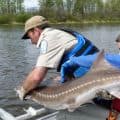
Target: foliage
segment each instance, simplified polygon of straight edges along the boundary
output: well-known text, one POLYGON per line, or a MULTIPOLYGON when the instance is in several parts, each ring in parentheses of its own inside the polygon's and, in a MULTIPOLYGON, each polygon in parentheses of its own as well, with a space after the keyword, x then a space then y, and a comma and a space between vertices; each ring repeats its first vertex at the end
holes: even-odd
POLYGON ((40 8, 40 14, 45 16, 46 17, 50 19, 52 18, 57 20, 58 21, 64 21, 73 20, 77 21, 82 19, 82 20, 86 19, 90 20, 99 19, 108 19, 106 18, 119 19, 120 17, 120 0, 107 0, 104 4, 102 0, 39 0, 40 8))
POLYGON ((15 14, 24 10, 23 6, 22 5, 22 4, 24 0, 0 0, 0 13, 3 14, 15 14))
POLYGON ((33 15, 30 14, 22 13, 18 14, 14 17, 14 20, 18 23, 23 23, 29 18, 33 15))
POLYGON ((30 17, 37 14, 42 15, 47 18, 52 22, 70 22, 77 21, 75 22, 87 21, 91 20, 92 21, 98 20, 99 21, 109 20, 110 21, 120 21, 120 0, 106 0, 105 4, 103 1, 104 0, 38 0, 39 4, 39 10, 33 11, 31 10, 26 12, 24 7, 23 4, 24 0, 0 0, 0 23, 2 24, 14 22, 23 23, 30 17))
POLYGON ((113 19, 115 19, 120 18, 120 3, 119 5, 120 1, 120 0, 108 0, 110 1, 106 3, 105 6, 105 12, 108 18, 113 19))
POLYGON ((7 24, 11 23, 12 19, 12 18, 10 14, 5 14, 7 15, 1 15, 0 18, 0 24, 7 24))

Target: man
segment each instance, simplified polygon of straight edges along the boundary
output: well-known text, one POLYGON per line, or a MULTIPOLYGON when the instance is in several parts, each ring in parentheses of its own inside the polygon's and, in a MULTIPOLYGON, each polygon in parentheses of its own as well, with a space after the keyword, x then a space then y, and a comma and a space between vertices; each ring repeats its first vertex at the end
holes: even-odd
MULTIPOLYGON (((97 58, 97 54, 92 54, 94 55, 90 55, 84 56, 84 55, 76 57, 75 56, 70 58, 69 61, 65 62, 62 66, 61 73, 62 81, 66 82, 65 81, 66 79, 66 75, 69 74, 69 69, 73 68, 74 66, 78 66, 76 70, 74 72, 74 76, 79 77, 83 76, 80 74, 82 73, 81 71, 78 75, 79 70, 80 71, 79 69, 83 70, 83 68, 87 71, 85 72, 84 73, 84 74, 88 72, 93 63, 96 59, 97 58)), ((106 119, 107 120, 117 120, 118 118, 118 116, 120 112, 120 99, 116 98, 112 100, 106 100, 100 97, 100 98, 98 97, 92 100, 97 104, 107 108, 110 109, 108 116, 106 119)), ((114 54, 108 54, 106 52, 104 56, 107 61, 112 65, 118 68, 119 70, 120 68, 120 55, 114 54)), ((119 42, 120 38, 120 36, 118 36, 116 40, 116 42, 119 42)))
MULTIPOLYGON (((51 28, 49 25, 48 21, 42 16, 34 16, 26 21, 25 26, 25 32, 22 38, 23 39, 31 39, 32 44, 36 44, 39 49, 40 53, 38 57, 38 59, 36 65, 32 71, 31 71, 23 82, 20 88, 19 89, 19 97, 23 100, 28 92, 37 87, 41 82, 44 78, 49 68, 55 68, 59 70, 60 72, 61 67, 64 63, 66 61, 72 56, 76 56, 92 54, 93 54, 99 51, 98 50, 97 47, 93 45, 90 41, 85 38, 85 37, 78 33, 70 30, 60 29, 51 28)), ((76 68, 75 66, 70 72, 71 72, 73 78, 73 74, 72 74, 76 68)), ((86 70, 83 69, 82 72, 83 75, 86 70)))
MULTIPOLYGON (((111 104, 111 108, 109 112, 108 118, 105 120, 117 120, 118 116, 120 112, 120 99, 116 98, 114 99, 113 99, 111 104)), ((118 49, 120 50, 120 36, 119 34, 116 40, 115 40, 117 44, 118 49)))
POLYGON ((117 46, 120 51, 120 35, 119 35, 116 40, 117 46))

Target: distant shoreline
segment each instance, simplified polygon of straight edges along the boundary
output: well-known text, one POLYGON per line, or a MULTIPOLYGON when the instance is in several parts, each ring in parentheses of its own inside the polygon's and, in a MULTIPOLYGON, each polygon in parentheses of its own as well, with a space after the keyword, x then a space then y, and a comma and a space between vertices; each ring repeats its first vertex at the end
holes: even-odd
MULTIPOLYGON (((108 20, 90 20, 92 21, 88 20, 84 20, 79 22, 78 21, 74 21, 60 22, 50 22, 51 25, 78 25, 91 24, 120 24, 120 21, 116 21, 112 20, 114 21, 108 20)), ((9 25, 14 26, 15 24, 15 26, 19 25, 20 26, 24 26, 24 23, 17 22, 13 22, 11 23, 1 24, 0 22, 0 26, 5 26, 9 25)))
POLYGON ((53 24, 59 24, 57 25, 68 24, 74 25, 81 24, 120 24, 120 21, 116 21, 104 20, 90 20, 92 21, 88 20, 84 20, 79 22, 74 21, 64 22, 50 23, 53 24))
MULTIPOLYGON (((103 18, 105 19, 101 18, 97 18, 87 19, 88 18, 84 19, 86 18, 82 19, 83 18, 79 19, 81 18, 77 19, 69 19, 67 18, 63 20, 58 20, 54 18, 47 18, 50 22, 50 24, 61 25, 65 25, 63 24, 68 25, 75 25, 82 24, 80 25, 85 24, 120 24, 120 19, 116 18, 112 19, 114 18, 103 18)), ((22 13, 15 15, 11 14, 7 14, 3 15, 0 16, 0 25, 24 25, 25 21, 33 16, 33 15, 25 13, 23 14, 22 13)))

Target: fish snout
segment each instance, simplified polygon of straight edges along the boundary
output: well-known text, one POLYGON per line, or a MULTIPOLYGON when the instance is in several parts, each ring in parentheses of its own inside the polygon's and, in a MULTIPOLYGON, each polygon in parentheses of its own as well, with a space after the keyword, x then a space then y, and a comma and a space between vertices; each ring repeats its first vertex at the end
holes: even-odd
POLYGON ((25 100, 25 91, 23 87, 21 86, 19 86, 14 89, 16 91, 16 95, 18 95, 20 99, 21 100, 25 100))

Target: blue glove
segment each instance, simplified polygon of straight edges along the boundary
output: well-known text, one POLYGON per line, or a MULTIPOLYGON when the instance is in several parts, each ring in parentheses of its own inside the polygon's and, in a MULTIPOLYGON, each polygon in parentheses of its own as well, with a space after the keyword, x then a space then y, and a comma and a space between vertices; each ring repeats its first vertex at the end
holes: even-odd
POLYGON ((82 67, 77 68, 74 72, 75 73, 73 73, 75 78, 79 78, 86 74, 89 70, 89 68, 81 66, 82 67))
POLYGON ((111 64, 116 67, 120 69, 120 55, 118 54, 107 54, 109 53, 105 54, 105 59, 111 64))
MULTIPOLYGON (((62 65, 61 69, 60 73, 61 71, 61 82, 64 83, 67 79, 67 75, 72 74, 72 76, 74 76, 76 78, 83 76, 90 68, 93 63, 96 59, 98 54, 97 53, 95 54, 90 55, 75 57, 71 57, 70 60, 69 60, 62 65)), ((107 61, 114 66, 120 69, 120 55, 116 54, 105 54, 105 56, 104 56, 107 61)))

